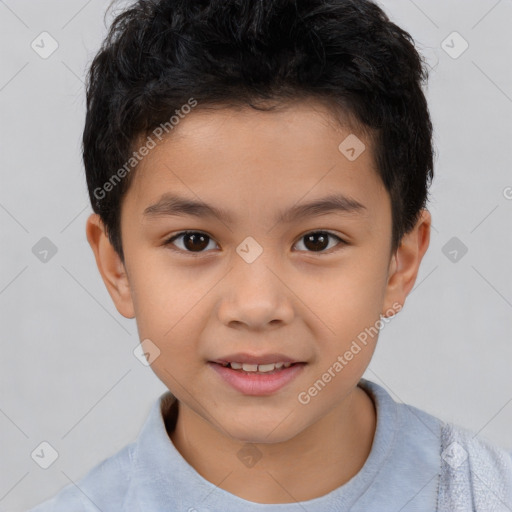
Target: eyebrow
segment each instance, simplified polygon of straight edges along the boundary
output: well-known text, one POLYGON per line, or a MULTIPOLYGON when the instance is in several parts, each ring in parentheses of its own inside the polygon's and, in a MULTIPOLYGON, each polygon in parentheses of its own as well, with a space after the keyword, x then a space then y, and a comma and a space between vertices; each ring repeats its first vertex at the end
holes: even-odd
MULTIPOLYGON (((157 202, 144 210, 143 216, 147 218, 163 216, 192 216, 200 218, 207 218, 216 217, 224 222, 233 223, 233 215, 227 210, 198 201, 172 194, 166 193, 157 202)), ((351 215, 366 213, 368 208, 353 198, 340 194, 332 194, 323 198, 307 203, 295 205, 288 210, 278 212, 275 222, 288 223, 311 216, 318 216, 333 213, 338 213, 351 215)))

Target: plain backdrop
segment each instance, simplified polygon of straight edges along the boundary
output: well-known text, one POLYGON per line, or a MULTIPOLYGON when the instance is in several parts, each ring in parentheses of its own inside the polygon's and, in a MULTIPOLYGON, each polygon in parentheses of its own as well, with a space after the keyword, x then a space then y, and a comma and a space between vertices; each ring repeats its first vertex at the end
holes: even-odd
MULTIPOLYGON (((108 2, 101 0, 0 0, 0 174, 0 258, 1 367, 0 372, 0 510, 23 511, 83 477, 88 470, 135 439, 153 403, 167 388, 132 353, 138 343, 135 321, 119 316, 101 280, 85 236, 85 221, 90 212, 80 151, 84 115, 84 75, 106 32, 104 17, 108 2), (55 448, 59 458, 47 469, 40 468, 31 455, 45 440, 55 448), (45 59, 40 54, 58 44, 58 48, 45 59)), ((466 427, 487 440, 512 450, 512 272, 510 267, 512 246, 512 42, 510 35, 512 4, 509 0, 388 0, 380 2, 390 18, 412 34, 432 69, 427 94, 435 129, 436 161, 430 208, 433 220, 431 242, 416 283, 401 313, 383 328, 375 355, 364 377, 383 385, 397 401, 411 404, 442 419, 466 427)))

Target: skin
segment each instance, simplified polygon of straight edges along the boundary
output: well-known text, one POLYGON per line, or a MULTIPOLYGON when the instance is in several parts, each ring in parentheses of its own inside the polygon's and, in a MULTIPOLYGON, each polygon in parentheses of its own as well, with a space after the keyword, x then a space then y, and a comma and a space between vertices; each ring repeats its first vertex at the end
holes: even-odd
POLYGON ((371 359, 378 336, 374 336, 322 390, 305 405, 297 400, 298 393, 306 391, 349 347, 358 334, 403 305, 416 280, 420 263, 429 243, 431 216, 424 209, 414 229, 404 236, 397 251, 391 254, 391 200, 374 168, 370 142, 359 135, 367 150, 351 162, 337 148, 351 130, 335 124, 325 106, 310 100, 271 112, 228 108, 211 111, 194 110, 141 161, 121 207, 121 230, 125 259, 124 265, 110 243, 98 215, 92 214, 87 221, 87 235, 103 279, 119 313, 128 318, 136 318, 140 340, 149 339, 162 351, 150 367, 180 402, 176 429, 168 434, 177 449, 199 474, 220 488, 247 500, 260 503, 285 503, 318 498, 345 483, 361 470, 370 452, 377 423, 372 399, 357 385, 371 359), (271 396, 247 396, 231 388, 206 363, 237 351, 256 353, 280 352, 307 364, 296 378, 271 396), (188 216, 143 215, 144 210, 158 201, 167 191, 229 210, 232 222, 188 216), (276 213, 335 192, 351 196, 367 208, 361 213, 333 213, 275 224, 276 213), (235 250, 250 235, 264 250, 256 260, 248 264, 235 250), (164 241, 184 230, 197 230, 210 236, 197 257, 198 245, 182 236, 167 246, 164 241), (303 236, 321 230, 329 231, 348 243, 332 238, 318 252, 303 236), (261 452, 261 459, 253 467, 246 467, 236 453, 249 442, 261 452))

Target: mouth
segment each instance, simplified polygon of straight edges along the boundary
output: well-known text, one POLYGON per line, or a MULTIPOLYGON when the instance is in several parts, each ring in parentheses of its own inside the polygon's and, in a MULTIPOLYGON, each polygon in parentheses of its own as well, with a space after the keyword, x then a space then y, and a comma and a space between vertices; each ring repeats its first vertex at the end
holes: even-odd
POLYGON ((293 363, 289 362, 280 362, 264 364, 257 364, 234 362, 213 362, 214 364, 218 364, 225 368, 229 368, 236 371, 246 373, 273 374, 283 369, 283 370, 295 365, 302 364, 306 364, 297 362, 293 363))
POLYGON ((290 383, 301 374, 307 363, 303 362, 280 361, 273 363, 258 364, 254 363, 242 363, 234 361, 230 362, 226 361, 209 361, 208 365, 214 370, 216 375, 220 377, 221 381, 237 391, 245 395, 256 396, 266 396, 274 394, 290 383))

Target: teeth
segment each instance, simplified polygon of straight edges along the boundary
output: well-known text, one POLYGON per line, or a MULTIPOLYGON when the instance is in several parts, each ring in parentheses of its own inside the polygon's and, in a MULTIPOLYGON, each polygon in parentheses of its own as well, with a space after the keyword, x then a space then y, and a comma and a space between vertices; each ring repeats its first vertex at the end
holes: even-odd
POLYGON ((273 370, 282 368, 286 368, 290 367, 292 363, 288 362, 280 362, 260 365, 254 364, 243 363, 235 362, 229 363, 223 363, 222 366, 229 366, 235 370, 242 370, 248 372, 260 372, 264 373, 273 371, 273 370))
POLYGON ((269 363, 271 364, 262 365, 258 365, 258 371, 261 372, 269 372, 275 369, 275 363, 269 363))

